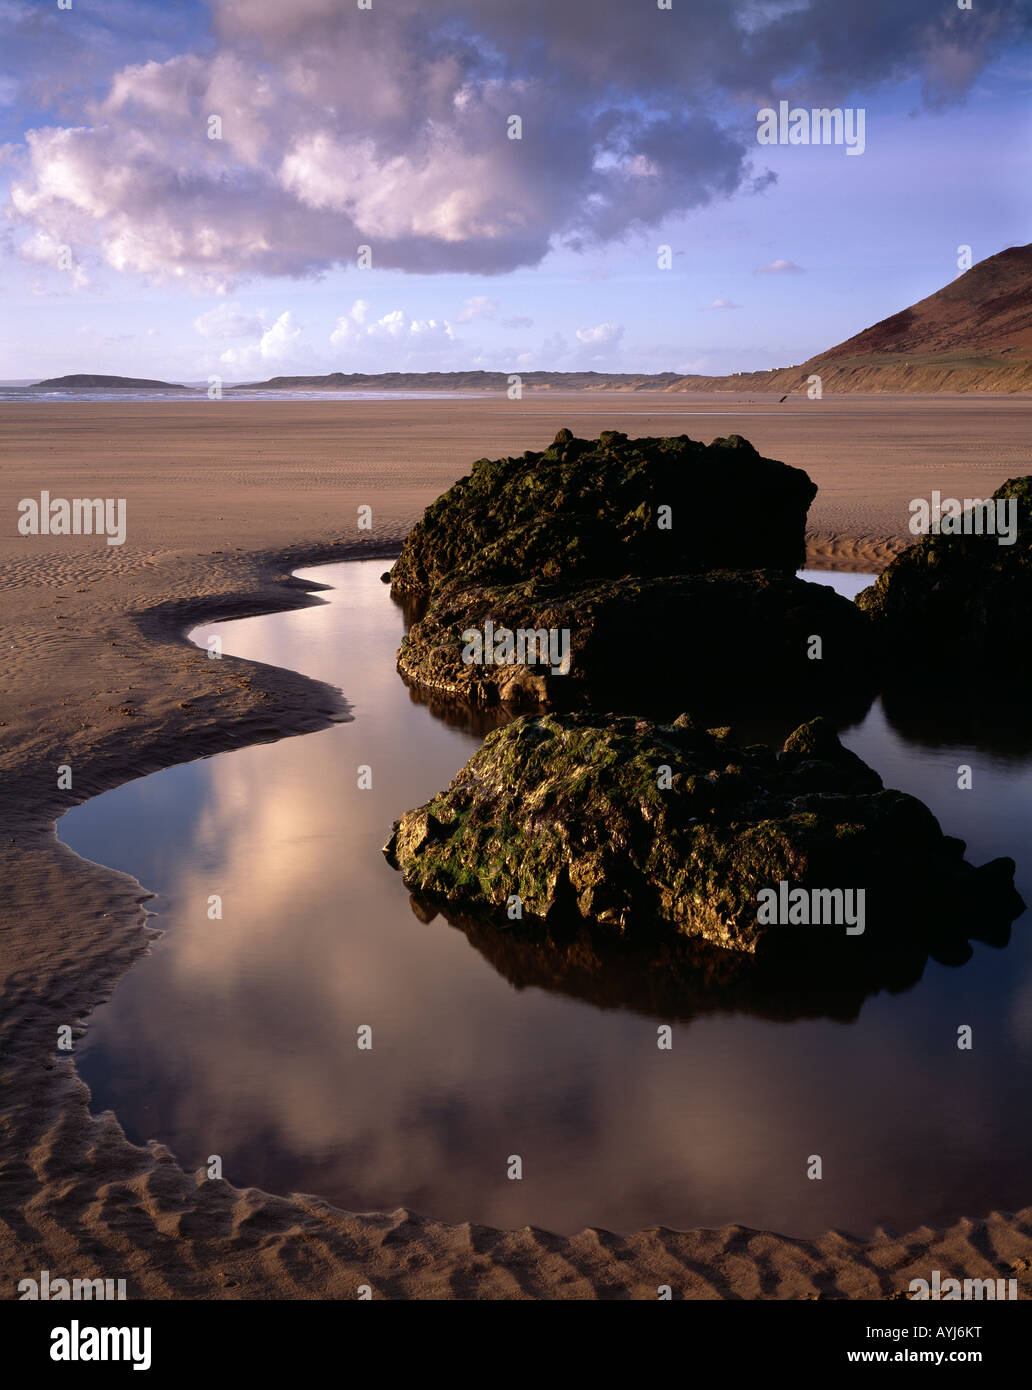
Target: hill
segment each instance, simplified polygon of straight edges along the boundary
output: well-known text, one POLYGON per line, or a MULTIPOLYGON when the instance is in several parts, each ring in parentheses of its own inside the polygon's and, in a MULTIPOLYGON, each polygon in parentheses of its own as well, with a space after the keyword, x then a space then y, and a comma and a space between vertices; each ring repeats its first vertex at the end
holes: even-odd
MULTIPOLYGON (((335 373, 319 376, 278 376, 263 382, 241 384, 227 389, 235 392, 284 389, 369 390, 389 390, 393 389, 439 391, 506 390, 509 383, 509 373, 477 370, 464 372, 437 372, 335 373)), ((523 386, 538 390, 604 390, 665 389, 680 379, 676 372, 654 374, 636 373, 558 372, 533 371, 518 373, 523 386)))
POLYGON ((795 367, 724 377, 682 377, 668 390, 746 390, 787 392, 804 388, 810 375, 820 375, 823 391, 901 392, 1032 391, 1032 244, 1007 249, 975 265, 937 292, 795 367))
POLYGON ((142 389, 189 390, 184 386, 157 380, 141 379, 117 376, 86 374, 74 374, 36 382, 29 389, 142 389))

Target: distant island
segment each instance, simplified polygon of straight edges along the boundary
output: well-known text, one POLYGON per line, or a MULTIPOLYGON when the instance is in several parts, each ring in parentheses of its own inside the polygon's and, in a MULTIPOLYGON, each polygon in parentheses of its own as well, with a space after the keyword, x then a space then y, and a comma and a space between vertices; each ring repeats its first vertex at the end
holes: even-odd
POLYGON ((182 385, 156 380, 89 374, 74 374, 37 382, 25 389, 153 389, 185 391, 191 389, 182 385))

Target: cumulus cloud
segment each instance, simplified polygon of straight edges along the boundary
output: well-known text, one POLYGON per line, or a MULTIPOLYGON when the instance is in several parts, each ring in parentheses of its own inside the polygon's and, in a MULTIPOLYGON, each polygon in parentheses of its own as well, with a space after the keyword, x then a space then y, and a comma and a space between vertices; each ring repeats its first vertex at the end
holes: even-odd
POLYGON ((202 337, 212 339, 229 339, 255 336, 263 332, 264 326, 261 317, 245 313, 237 304, 224 303, 196 318, 193 325, 196 332, 202 337))
POLYGON ((777 259, 767 264, 756 267, 754 273, 761 274, 802 273, 804 269, 789 259, 777 259))
MULTIPOLYGON (((68 283, 75 289, 83 289, 89 286, 90 280, 82 265, 74 259, 72 249, 68 244, 60 242, 45 231, 37 230, 19 244, 19 253, 23 261, 38 268, 54 270, 67 277, 68 283)), ((36 293, 46 293, 45 287, 42 280, 38 280, 31 286, 36 293)))
POLYGON ((593 326, 577 329, 576 334, 577 339, 583 344, 595 346, 613 344, 619 341, 624 331, 623 325, 609 322, 593 326))
POLYGON ((347 314, 340 316, 329 339, 334 347, 350 349, 383 346, 390 344, 423 349, 450 346, 454 339, 452 327, 446 319, 413 319, 402 309, 392 310, 375 320, 369 321, 369 302, 359 299, 354 302, 347 314))
POLYGON ((736 309, 741 307, 740 305, 724 298, 715 298, 712 302, 707 305, 700 307, 704 310, 717 310, 736 309))
POLYGON ((262 333, 259 342, 253 345, 227 348, 220 356, 220 362, 226 367, 239 372, 252 373, 261 370, 280 371, 301 359, 303 347, 301 326, 297 322, 292 312, 288 310, 279 315, 274 324, 262 333))
POLYGON ((874 23, 867 4, 812 0, 807 5, 699 0, 665 11, 620 0, 393 0, 371 12, 334 0, 210 0, 212 30, 205 34, 191 8, 115 5, 105 28, 6 0, 13 13, 12 70, 27 73, 26 107, 76 112, 30 132, 21 146, 9 210, 26 232, 93 251, 115 270, 224 292, 246 275, 312 275, 355 260, 360 245, 372 247, 374 267, 491 274, 538 263, 555 244, 589 249, 724 197, 763 188, 773 175, 755 167, 754 108, 784 95, 846 102, 851 92, 917 76, 932 103, 961 97, 990 57, 1031 30, 1032 14, 1024 0, 984 0, 963 15, 937 0, 880 6, 874 23), (126 64, 118 29, 157 25, 148 61, 126 64), (507 138, 512 114, 522 116, 522 139, 507 138), (212 114, 221 122, 220 139, 210 139, 212 114))

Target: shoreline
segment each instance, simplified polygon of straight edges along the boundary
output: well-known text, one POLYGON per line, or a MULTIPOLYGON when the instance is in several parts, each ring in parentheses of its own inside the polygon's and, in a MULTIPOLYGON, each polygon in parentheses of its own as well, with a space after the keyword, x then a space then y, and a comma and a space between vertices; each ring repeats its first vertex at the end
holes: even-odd
MULTIPOLYGON (((9 991, 2 1027, 11 1102, 1 1116, 8 1148, 27 1157, 7 1167, 7 1224, 12 1237, 1 1254, 5 1296, 16 1297, 17 1280, 41 1268, 127 1279, 131 1297, 354 1298, 359 1283, 371 1283, 375 1296, 406 1298, 655 1298, 658 1284, 670 1283, 677 1298, 895 1298, 933 1265, 962 1277, 1015 1277, 1024 1296, 1032 1292, 1032 1208, 900 1235, 882 1231, 867 1239, 833 1231, 806 1240, 732 1225, 718 1230, 649 1228, 624 1236, 589 1228, 575 1235, 441 1223, 403 1209, 384 1214, 349 1214, 312 1195, 278 1196, 185 1172, 162 1144, 131 1145, 111 1111, 94 1117, 72 1058, 59 1054, 40 1066, 60 1023, 74 1020, 74 1035, 158 933, 147 922, 145 887, 122 873, 82 860, 58 839, 52 803, 19 828, 3 818, 3 869, 19 851, 36 870, 7 903, 14 919, 71 897, 94 922, 89 941, 66 938, 46 990, 9 991)), ((238 708, 230 719, 220 712, 202 727, 163 733, 142 728, 120 758, 102 742, 76 784, 75 803, 163 766, 258 741, 309 732, 348 716, 342 693, 294 672, 224 655, 218 669, 247 668, 238 708), (255 681, 286 704, 266 713, 255 681)), ((324 586, 283 572, 341 560, 392 557, 398 547, 343 543, 249 558, 255 574, 253 590, 169 600, 134 618, 146 643, 190 649, 214 683, 204 653, 185 638, 193 624, 306 607, 324 586)))

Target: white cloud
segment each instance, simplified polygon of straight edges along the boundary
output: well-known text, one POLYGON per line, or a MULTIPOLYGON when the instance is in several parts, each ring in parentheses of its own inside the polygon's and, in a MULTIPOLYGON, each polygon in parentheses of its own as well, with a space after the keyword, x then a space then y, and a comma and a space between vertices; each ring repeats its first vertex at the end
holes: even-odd
POLYGON ((455 340, 451 324, 445 319, 412 319, 403 309, 395 309, 370 322, 368 318, 370 307, 367 301, 358 299, 352 305, 348 313, 339 317, 329 340, 335 347, 352 348, 394 344, 403 349, 417 345, 421 348, 446 347, 455 340))
POLYGON ((624 325, 608 322, 576 330, 576 337, 583 344, 597 346, 614 344, 622 338, 624 331, 624 325))
POLYGON ((425 340, 431 338, 450 341, 454 338, 450 324, 445 320, 430 319, 413 321, 409 326, 409 332, 413 337, 425 340))
POLYGON ((710 304, 700 307, 704 310, 713 310, 736 309, 741 307, 740 305, 731 301, 721 298, 716 298, 710 304))
POLYGON ((292 312, 288 310, 280 315, 272 326, 263 332, 257 345, 227 348, 220 356, 220 362, 225 366, 248 373, 263 368, 270 370, 282 368, 300 360, 303 349, 301 327, 297 323, 292 312))
POLYGON ((756 267, 754 273, 761 274, 803 273, 803 268, 788 259, 776 259, 770 263, 756 267))
MULTIPOLYGON (((83 289, 89 286, 90 279, 80 262, 75 258, 72 248, 66 243, 62 243, 44 231, 37 231, 20 243, 18 250, 20 257, 27 263, 53 270, 66 277, 72 288, 83 289)), ((32 286, 37 293, 46 293, 41 281, 32 286)))

